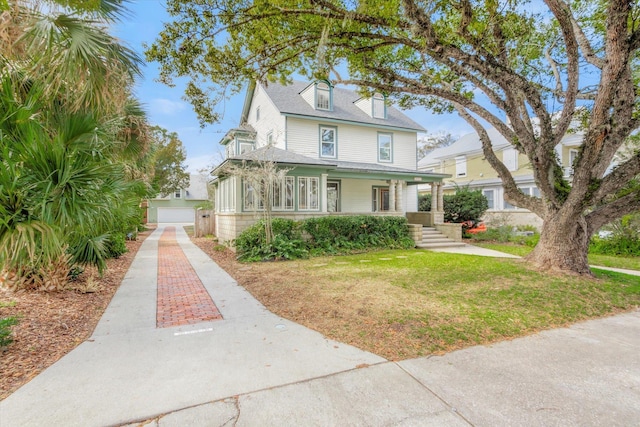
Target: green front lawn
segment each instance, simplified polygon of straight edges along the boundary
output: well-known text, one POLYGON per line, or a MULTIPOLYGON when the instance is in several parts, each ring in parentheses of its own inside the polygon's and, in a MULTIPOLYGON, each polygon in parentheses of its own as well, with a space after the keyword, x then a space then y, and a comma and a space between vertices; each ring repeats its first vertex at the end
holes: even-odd
MULTIPOLYGON (((640 270, 640 258, 636 257, 630 257, 603 255, 593 254, 589 254, 588 258, 590 265, 635 270, 640 270)), ((488 243, 471 241, 471 244, 478 246, 520 256, 524 256, 531 252, 533 248, 528 246, 505 243, 488 243)))
POLYGON ((394 250, 339 257, 325 257, 289 262, 251 264, 252 278, 239 281, 273 312, 313 328, 334 339, 349 343, 395 360, 512 338, 542 330, 635 308, 640 305, 640 277, 595 270, 596 279, 546 274, 531 270, 523 261, 414 250, 394 250))

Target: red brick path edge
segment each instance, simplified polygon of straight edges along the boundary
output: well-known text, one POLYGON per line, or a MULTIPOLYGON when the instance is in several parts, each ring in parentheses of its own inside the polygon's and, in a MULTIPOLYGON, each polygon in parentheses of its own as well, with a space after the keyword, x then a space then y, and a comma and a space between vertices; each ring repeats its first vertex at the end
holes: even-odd
POLYGON ((157 306, 156 326, 160 328, 178 326, 198 323, 203 321, 220 320, 222 316, 177 242, 176 237, 175 227, 167 227, 159 239, 158 252, 157 306))

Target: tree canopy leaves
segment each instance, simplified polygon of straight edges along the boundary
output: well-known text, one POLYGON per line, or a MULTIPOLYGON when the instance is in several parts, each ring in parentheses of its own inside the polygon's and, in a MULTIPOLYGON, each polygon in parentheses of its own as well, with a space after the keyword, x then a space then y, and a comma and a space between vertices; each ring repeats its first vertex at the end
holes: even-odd
MULTIPOLYGON (((636 2, 612 0, 463 0, 455 2, 425 2, 417 0, 209 0, 198 2, 170 0, 167 8, 174 17, 147 51, 147 58, 161 63, 161 80, 170 84, 175 77, 190 78, 187 95, 203 123, 219 119, 214 106, 229 93, 238 91, 248 80, 285 81, 297 74, 312 78, 329 78, 335 83, 356 84, 364 91, 382 91, 404 107, 423 107, 438 111, 455 111, 476 130, 482 141, 484 156, 502 179, 507 202, 536 212, 548 225, 562 223, 567 238, 580 241, 584 252, 591 234, 610 220, 640 208, 640 189, 622 193, 620 188, 640 173, 640 152, 633 155, 608 173, 616 152, 640 123, 640 103, 638 53, 640 46, 640 5, 636 2), (528 157, 541 198, 524 194, 493 148, 486 130, 494 126, 518 151, 528 157), (571 179, 564 176, 555 149, 569 132, 578 132, 583 140, 571 179)), ((553 258, 539 256, 549 246, 543 229, 540 248, 532 257, 540 257, 540 263, 553 263, 553 258)), ((586 255, 575 263, 583 263, 582 270, 586 269, 586 255)))

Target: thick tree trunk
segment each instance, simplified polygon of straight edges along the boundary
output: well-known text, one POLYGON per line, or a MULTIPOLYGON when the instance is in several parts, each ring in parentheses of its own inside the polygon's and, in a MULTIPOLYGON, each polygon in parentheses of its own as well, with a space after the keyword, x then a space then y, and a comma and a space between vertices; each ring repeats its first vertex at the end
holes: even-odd
POLYGON ((559 214, 545 219, 538 245, 525 259, 540 270, 546 270, 592 276, 588 263, 587 256, 590 236, 583 218, 567 217, 559 214))

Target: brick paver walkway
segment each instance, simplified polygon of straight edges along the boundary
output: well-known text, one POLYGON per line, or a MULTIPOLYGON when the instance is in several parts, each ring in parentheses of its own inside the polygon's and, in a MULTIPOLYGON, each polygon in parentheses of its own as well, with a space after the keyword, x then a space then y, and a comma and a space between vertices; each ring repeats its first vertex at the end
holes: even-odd
POLYGON ((158 254, 157 312, 157 328, 177 326, 207 321, 222 319, 222 316, 177 242, 174 227, 167 227, 159 239, 158 254))

